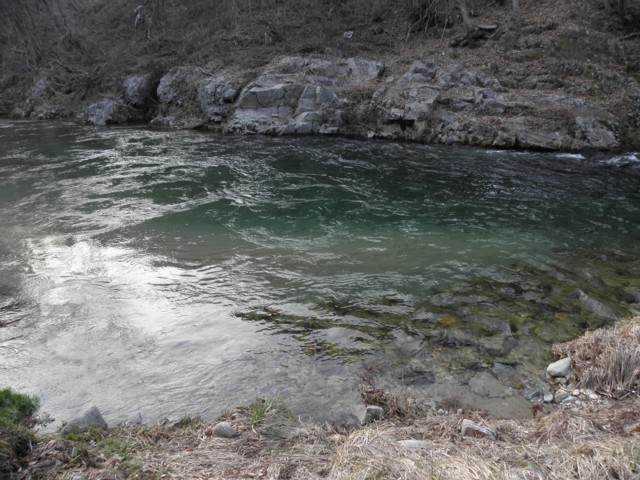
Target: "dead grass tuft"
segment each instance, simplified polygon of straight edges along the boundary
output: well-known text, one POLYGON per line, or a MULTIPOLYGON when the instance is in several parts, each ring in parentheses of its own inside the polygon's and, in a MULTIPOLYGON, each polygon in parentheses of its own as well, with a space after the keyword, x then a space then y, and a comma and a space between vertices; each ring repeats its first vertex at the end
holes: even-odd
POLYGON ((612 398, 620 399, 632 395, 637 395, 640 382, 640 316, 627 320, 621 321, 611 328, 600 329, 586 333, 577 339, 554 346, 553 353, 559 357, 572 357, 572 369, 570 375, 571 382, 579 388, 588 388, 612 398))
POLYGON ((354 479, 393 478, 412 479, 451 478, 480 479, 607 479, 632 478, 640 472, 640 442, 637 435, 622 437, 606 430, 612 424, 631 414, 638 421, 637 400, 622 407, 603 407, 583 414, 564 409, 541 418, 523 421, 482 419, 478 414, 471 414, 472 419, 499 433, 499 441, 463 437, 459 434, 463 415, 438 416, 430 415, 418 420, 411 426, 402 426, 386 423, 352 433, 337 450, 331 472, 331 479, 354 479), (403 447, 398 441, 407 439, 423 440, 423 444, 416 448, 403 447))

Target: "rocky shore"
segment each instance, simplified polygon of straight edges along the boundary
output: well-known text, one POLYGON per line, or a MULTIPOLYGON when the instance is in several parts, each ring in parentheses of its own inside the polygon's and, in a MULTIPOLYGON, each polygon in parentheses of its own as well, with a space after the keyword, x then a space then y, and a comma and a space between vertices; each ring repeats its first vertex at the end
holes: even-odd
MULTIPOLYGON (((491 148, 513 148, 568 151, 592 150, 615 151, 622 148, 620 137, 621 121, 598 102, 580 97, 548 92, 521 92, 503 86, 499 80, 459 64, 441 64, 427 59, 414 61, 399 74, 390 73, 382 61, 360 58, 331 59, 325 56, 286 56, 269 63, 257 77, 246 83, 244 76, 209 72, 200 67, 176 67, 161 75, 145 72, 124 78, 119 91, 107 93, 99 101, 83 105, 75 115, 79 122, 91 125, 104 125, 148 121, 153 125, 175 128, 196 128, 236 134, 290 135, 295 134, 345 135, 369 138, 397 139, 432 143, 470 145, 491 148)), ((47 119, 68 115, 49 95, 49 86, 45 79, 35 83, 26 103, 13 111, 14 116, 47 119)), ((628 89, 632 98, 640 98, 640 86, 629 78, 628 89)))
POLYGON ((637 457, 640 450, 640 416, 638 406, 640 382, 640 317, 617 322, 614 327, 596 330, 554 347, 555 356, 569 354, 548 365, 546 372, 550 393, 532 401, 532 419, 500 420, 480 412, 443 405, 430 405, 394 395, 368 385, 361 387, 363 425, 314 425, 301 422, 281 399, 260 399, 252 405, 231 409, 213 422, 195 418, 186 418, 142 426, 139 414, 126 424, 109 429, 96 406, 66 424, 58 435, 40 436, 27 457, 13 463, 22 465, 8 477, 18 479, 37 478, 77 480, 131 478, 328 478, 337 479, 394 478, 580 478, 633 478, 640 473, 637 457))

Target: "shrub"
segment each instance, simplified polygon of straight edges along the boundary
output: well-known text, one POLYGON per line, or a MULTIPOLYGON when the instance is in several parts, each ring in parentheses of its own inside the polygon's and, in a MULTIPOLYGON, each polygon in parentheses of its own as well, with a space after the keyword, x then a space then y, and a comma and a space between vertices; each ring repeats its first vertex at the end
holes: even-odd
POLYGON ((29 450, 34 437, 27 424, 29 420, 39 407, 39 399, 16 393, 7 388, 0 391, 0 478, 8 475, 17 468, 20 460, 29 450))

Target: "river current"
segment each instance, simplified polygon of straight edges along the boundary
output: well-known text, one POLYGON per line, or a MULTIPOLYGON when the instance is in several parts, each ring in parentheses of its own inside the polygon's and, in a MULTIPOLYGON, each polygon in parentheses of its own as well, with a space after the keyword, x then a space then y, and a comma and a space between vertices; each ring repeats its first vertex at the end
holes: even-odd
POLYGON ((640 163, 637 155, 596 156, 498 151, 327 138, 227 137, 207 133, 139 128, 92 128, 56 123, 13 122, 0 120, 0 385, 40 396, 44 408, 60 421, 96 404, 110 423, 121 422, 141 411, 144 421, 192 415, 213 416, 234 405, 247 403, 264 396, 283 396, 298 414, 318 420, 344 420, 359 404, 357 386, 365 373, 386 387, 424 399, 458 397, 474 406, 503 405, 544 389, 542 375, 551 344, 637 311, 640 291, 640 163), (488 394, 478 383, 488 372, 505 390, 488 394))

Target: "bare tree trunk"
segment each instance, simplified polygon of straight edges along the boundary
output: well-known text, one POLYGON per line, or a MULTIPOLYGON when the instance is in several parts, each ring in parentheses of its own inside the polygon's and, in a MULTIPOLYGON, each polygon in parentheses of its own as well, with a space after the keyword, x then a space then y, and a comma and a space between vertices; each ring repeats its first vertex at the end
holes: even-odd
POLYGON ((474 30, 468 11, 465 0, 457 0, 459 10, 461 14, 464 27, 467 32, 474 30))
POLYGON ((621 17, 624 17, 626 13, 626 0, 618 0, 618 12, 621 17))
MULTIPOLYGON (((512 0, 513 11, 514 21, 517 28, 519 28, 521 24, 521 17, 520 0, 512 0)), ((619 0, 622 1, 624 0, 619 0)))

